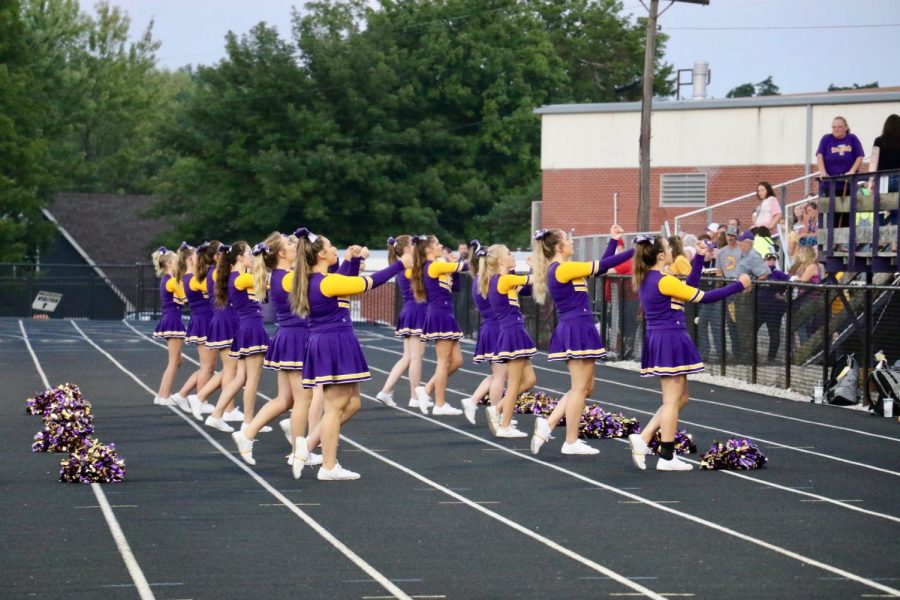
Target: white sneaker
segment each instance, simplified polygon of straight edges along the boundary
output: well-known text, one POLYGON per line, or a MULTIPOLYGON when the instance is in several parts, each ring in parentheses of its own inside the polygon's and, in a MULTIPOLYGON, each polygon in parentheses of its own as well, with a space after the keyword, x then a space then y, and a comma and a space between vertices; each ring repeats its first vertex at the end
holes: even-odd
POLYGON ((232 433, 231 436, 237 447, 238 453, 244 461, 250 465, 255 465, 256 463, 252 455, 252 452, 254 441, 249 439, 245 436, 243 430, 237 431, 232 433))
POLYGON ((521 438, 528 437, 526 433, 521 431, 511 425, 507 427, 502 427, 498 428, 496 433, 496 437, 501 438, 521 438))
POLYGON ((387 406, 392 407, 396 407, 396 404, 391 393, 386 393, 381 391, 376 394, 376 399, 381 402, 387 406))
POLYGON ((296 437, 294 445, 294 450, 292 454, 293 460, 291 464, 292 468, 292 474, 295 480, 301 477, 303 467, 307 464, 309 457, 309 453, 307 447, 307 442, 305 437, 296 437))
POLYGON ((215 409, 215 405, 209 402, 200 402, 200 410, 201 414, 211 414, 215 409))
MULTIPOLYGON (((258 431, 258 433, 267 433, 272 431, 272 428, 268 426, 262 426, 258 431)), ((248 423, 241 423, 240 430, 241 432, 245 432, 249 425, 248 423)))
POLYGON ((191 412, 191 408, 188 399, 176 392, 170 397, 183 412, 187 413, 191 412))
POLYGON ((599 454, 599 450, 595 449, 579 439, 574 443, 571 444, 564 442, 561 449, 561 453, 567 455, 594 455, 599 454))
POLYGON ((667 460, 660 458, 657 463, 656 469, 659 471, 688 471, 693 469, 692 465, 681 460, 676 455, 671 460, 667 460))
POLYGON ((205 420, 205 425, 213 428, 223 432, 230 433, 234 432, 234 428, 227 424, 223 419, 216 418, 211 415, 205 420))
POLYGON ((323 460, 322 454, 310 453, 308 461, 308 464, 312 466, 318 466, 322 464, 323 460))
POLYGON ((549 423, 545 417, 538 416, 535 421, 535 427, 531 442, 531 451, 533 455, 537 455, 543 444, 550 438, 551 430, 549 423))
POLYGON ((159 396, 154 396, 154 404, 164 406, 175 406, 176 402, 170 397, 166 398, 159 396))
POLYGON ((191 413, 197 420, 202 421, 203 419, 202 412, 202 408, 203 402, 200 402, 196 395, 189 395, 188 398, 191 413))
POLYGON ((431 397, 426 394, 425 390, 425 386, 418 386, 415 388, 415 392, 418 402, 418 406, 422 414, 428 414, 428 408, 433 405, 431 397))
POLYGON ((646 468, 645 458, 650 452, 650 450, 639 434, 630 434, 628 437, 628 441, 631 451, 632 460, 635 466, 640 470, 645 470, 646 468))
POLYGON ((291 419, 287 418, 279 422, 279 425, 285 436, 289 444, 290 444, 292 440, 291 435, 291 419))
POLYGON ((492 435, 496 435, 496 433, 500 426, 500 419, 499 415, 495 406, 489 405, 486 409, 486 413, 488 425, 492 435))
POLYGON ((477 405, 472 398, 464 398, 461 403, 466 419, 473 425, 477 424, 476 423, 477 405))
POLYGON ((419 403, 418 399, 411 397, 408 404, 408 407, 413 408, 417 408, 419 407, 419 403))
POLYGON ((329 470, 324 468, 320 468, 317 477, 319 480, 330 481, 334 481, 355 480, 360 478, 360 474, 343 468, 339 463, 336 463, 334 468, 329 470))
POLYGON ((239 408, 235 408, 231 411, 224 413, 223 418, 226 421, 233 422, 244 421, 244 415, 239 408))
POLYGON ((446 401, 442 406, 435 406, 432 411, 432 415, 439 415, 452 416, 459 415, 463 414, 463 411, 452 406, 446 401))

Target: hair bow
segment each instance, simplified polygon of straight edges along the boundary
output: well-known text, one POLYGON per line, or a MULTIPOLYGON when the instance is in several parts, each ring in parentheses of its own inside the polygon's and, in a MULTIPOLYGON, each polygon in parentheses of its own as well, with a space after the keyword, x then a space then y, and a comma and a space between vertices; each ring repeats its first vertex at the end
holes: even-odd
POLYGON ((397 242, 397 241, 393 236, 389 236, 391 237, 388 237, 386 243, 390 246, 396 246, 397 242))
POLYGON ((261 242, 255 245, 251 251, 251 255, 255 256, 269 252, 269 247, 265 243, 261 242))
POLYGON ((162 246, 157 249, 157 252, 161 254, 165 254, 170 251, 164 246, 162 246))
POLYGON ((475 256, 480 258, 485 257, 488 255, 488 251, 486 248, 479 246, 475 251, 475 256))
POLYGON ((218 253, 227 253, 231 251, 232 250, 232 246, 227 244, 220 244, 220 245, 217 250, 218 253))
POLYGON ((426 241, 428 238, 428 234, 420 234, 412 236, 411 241, 414 245, 421 241, 426 241))
POLYGON ((294 235, 299 238, 305 237, 310 243, 314 243, 318 238, 318 236, 310 231, 305 227, 301 227, 295 230, 294 235))
POLYGON ((205 251, 208 246, 209 248, 210 242, 209 241, 205 241, 198 245, 196 249, 197 253, 205 251))
POLYGON ((469 242, 468 246, 473 248, 473 253, 477 256, 479 251, 482 247, 482 245, 478 239, 473 239, 469 242))
POLYGON ((642 234, 635 237, 632 244, 639 245, 648 245, 653 244, 655 240, 655 236, 644 234, 642 234))
POLYGON ((186 241, 182 241, 180 245, 179 246, 178 250, 183 250, 191 247, 186 241))
POLYGON ((533 240, 539 241, 543 240, 545 236, 549 233, 549 230, 545 229, 540 229, 535 232, 533 236, 533 240))

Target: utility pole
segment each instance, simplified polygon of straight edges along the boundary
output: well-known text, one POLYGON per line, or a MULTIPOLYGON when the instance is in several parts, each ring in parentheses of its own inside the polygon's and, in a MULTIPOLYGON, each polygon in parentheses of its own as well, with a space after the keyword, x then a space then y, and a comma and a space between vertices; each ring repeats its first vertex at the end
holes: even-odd
MULTIPOLYGON (((640 175, 639 190, 638 227, 639 231, 644 232, 649 230, 650 188, 650 153, 652 100, 653 94, 655 47, 657 24, 659 14, 659 0, 649 0, 649 6, 642 0, 642 4, 648 11, 648 16, 643 75, 643 86, 641 120, 640 137, 640 175)), ((697 4, 708 5, 709 0, 671 0, 663 12, 672 6, 674 2, 679 1, 697 4)))

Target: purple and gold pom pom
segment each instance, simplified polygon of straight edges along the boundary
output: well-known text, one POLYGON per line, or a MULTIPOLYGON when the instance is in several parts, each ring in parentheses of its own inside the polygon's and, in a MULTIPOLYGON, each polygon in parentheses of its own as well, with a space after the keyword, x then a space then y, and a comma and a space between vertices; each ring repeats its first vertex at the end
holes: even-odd
POLYGON ((90 443, 75 450, 66 458, 60 461, 60 481, 74 483, 114 483, 123 482, 125 475, 125 461, 118 454, 114 444, 104 445, 98 440, 93 439, 90 443))
POLYGON ((50 388, 39 394, 26 400, 26 414, 37 414, 43 416, 56 411, 59 405, 64 405, 70 408, 80 408, 90 405, 84 399, 79 387, 71 383, 67 383, 54 388, 50 388))
POLYGON ((723 469, 728 470, 747 470, 765 468, 767 464, 767 458, 751 440, 745 439, 732 438, 723 443, 715 441, 708 451, 701 456, 700 469, 711 470, 723 469))
MULTIPOLYGON (((605 439, 623 437, 640 431, 640 423, 635 419, 626 417, 620 413, 607 413, 596 403, 586 405, 583 410, 579 425, 579 437, 605 439)), ((558 406, 558 400, 541 392, 522 394, 517 400, 515 406, 515 412, 522 414, 529 414, 547 416, 558 406)), ((565 419, 561 419, 560 425, 565 425, 565 419)))
MULTIPOLYGON (((685 455, 697 453, 698 450, 690 434, 683 430, 677 430, 675 437, 675 453, 679 455, 685 455)), ((648 446, 652 454, 659 455, 659 446, 661 442, 660 431, 658 430, 648 446)))
POLYGON ((44 416, 45 428, 34 436, 35 441, 32 447, 32 452, 71 452, 90 443, 94 428, 93 417, 87 408, 67 410, 44 416))

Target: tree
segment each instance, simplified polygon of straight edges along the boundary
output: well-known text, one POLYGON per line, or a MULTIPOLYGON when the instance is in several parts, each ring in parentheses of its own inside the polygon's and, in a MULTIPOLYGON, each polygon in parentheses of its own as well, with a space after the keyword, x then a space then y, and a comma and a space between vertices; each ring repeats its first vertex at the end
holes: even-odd
POLYGON ((878 88, 879 86, 878 82, 875 81, 870 83, 861 85, 856 83, 846 87, 833 84, 830 84, 827 90, 829 92, 851 90, 863 89, 878 88))
POLYGON ((0 261, 22 261, 37 248, 48 242, 52 228, 41 213, 47 197, 45 165, 48 145, 39 137, 39 118, 42 108, 30 95, 31 75, 28 67, 29 51, 17 0, 0 0, 0 261))
POLYGON ((779 95, 779 87, 774 84, 772 75, 771 75, 762 81, 756 84, 756 96, 766 96, 779 95))
POLYGON ((755 95, 755 88, 754 84, 748 82, 735 87, 726 94, 726 98, 732 98, 751 97, 755 95))
POLYGON ((765 79, 755 84, 748 82, 735 87, 726 94, 726 98, 734 98, 760 96, 766 96, 779 95, 780 91, 778 86, 773 81, 773 77, 770 75, 765 79))

